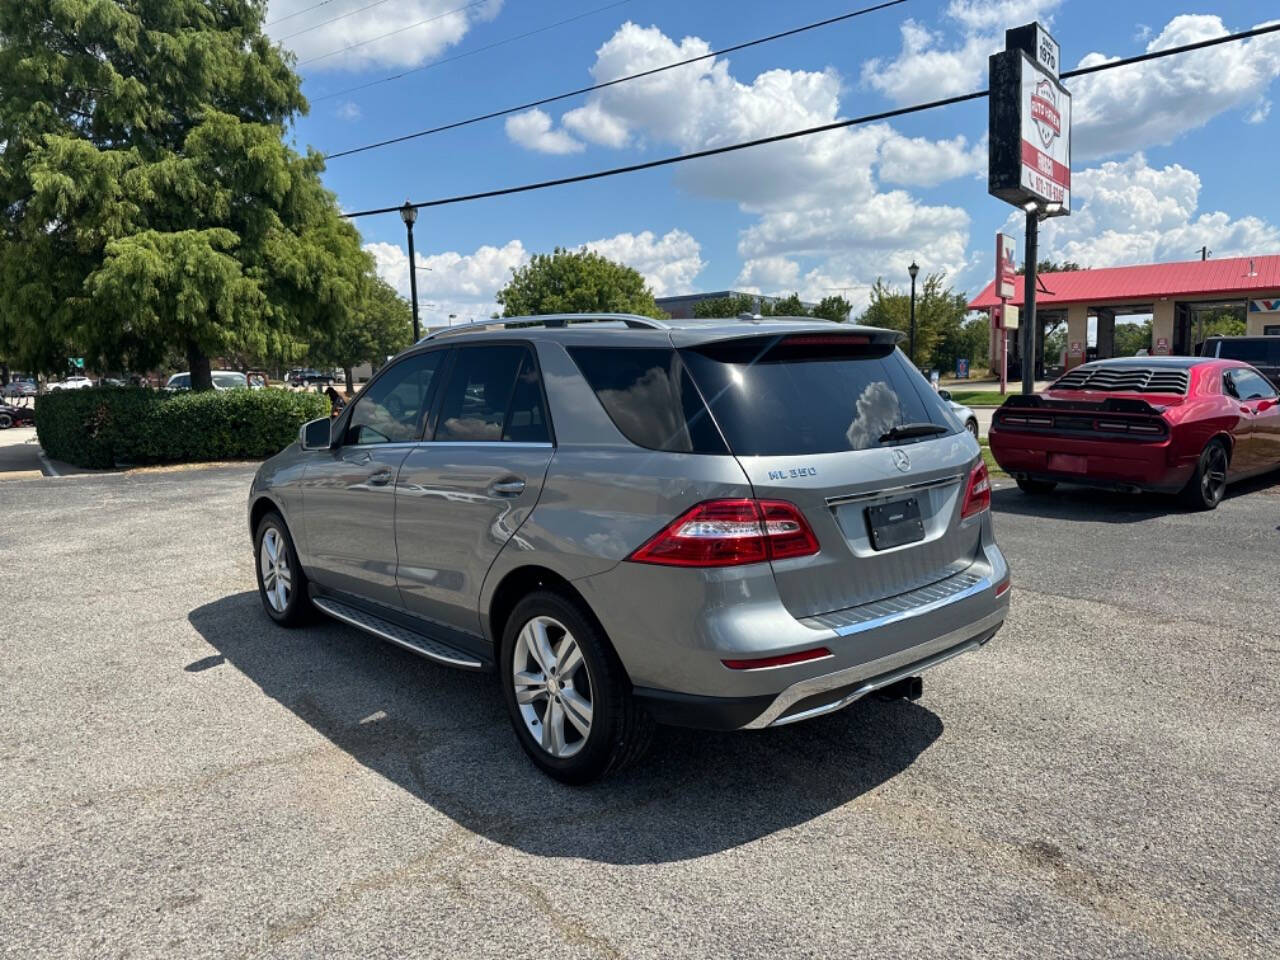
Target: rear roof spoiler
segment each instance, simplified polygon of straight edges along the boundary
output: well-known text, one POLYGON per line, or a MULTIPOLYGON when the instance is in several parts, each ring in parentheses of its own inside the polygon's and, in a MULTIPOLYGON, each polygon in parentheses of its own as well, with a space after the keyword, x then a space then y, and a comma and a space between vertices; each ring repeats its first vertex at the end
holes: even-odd
POLYGON ((1074 409, 1090 410, 1109 413, 1126 413, 1159 416, 1163 408, 1158 408, 1145 401, 1131 398, 1107 398, 1101 401, 1050 400, 1038 395, 1027 395, 1015 394, 1007 397, 1000 408, 1030 408, 1063 410, 1074 409))

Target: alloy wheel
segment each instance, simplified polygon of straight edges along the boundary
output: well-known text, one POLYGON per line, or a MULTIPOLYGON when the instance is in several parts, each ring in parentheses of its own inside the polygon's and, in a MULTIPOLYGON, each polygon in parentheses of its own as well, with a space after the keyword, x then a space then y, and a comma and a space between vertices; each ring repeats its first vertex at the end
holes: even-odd
POLYGON ((593 712, 592 688, 588 671, 579 644, 565 626, 550 616, 537 616, 528 621, 517 636, 512 659, 513 681, 516 701, 527 730, 536 742, 551 756, 562 759, 572 757, 583 748, 591 731, 593 712))
POLYGON ((1222 499, 1226 489, 1227 457, 1226 452, 1220 444, 1214 443, 1206 452, 1206 458, 1201 480, 1201 488, 1204 501, 1209 504, 1215 504, 1222 499))
POLYGON ((262 537, 259 561, 263 587, 268 602, 273 610, 279 613, 284 613, 288 605, 292 588, 292 574, 289 564, 288 548, 278 528, 269 527, 262 537))

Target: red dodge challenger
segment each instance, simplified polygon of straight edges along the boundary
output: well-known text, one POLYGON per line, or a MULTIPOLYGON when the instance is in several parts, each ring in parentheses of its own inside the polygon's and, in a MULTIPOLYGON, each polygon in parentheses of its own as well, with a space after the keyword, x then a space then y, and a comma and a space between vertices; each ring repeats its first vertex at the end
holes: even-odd
POLYGON ((1028 493, 1046 493, 1063 481, 1134 491, 1180 493, 1188 506, 1212 510, 1222 499, 1227 483, 1280 468, 1280 400, 1274 387, 1254 368, 1240 361, 1185 357, 1135 357, 1091 362, 1072 369, 1038 396, 1010 396, 995 414, 988 438, 996 461, 1028 493))

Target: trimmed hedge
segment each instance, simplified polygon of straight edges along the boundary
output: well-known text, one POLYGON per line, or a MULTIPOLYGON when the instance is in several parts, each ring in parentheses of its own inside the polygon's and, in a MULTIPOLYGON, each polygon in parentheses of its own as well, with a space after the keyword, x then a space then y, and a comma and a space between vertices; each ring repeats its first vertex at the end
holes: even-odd
POLYGON ((47 456, 87 468, 105 468, 118 465, 262 458, 275 454, 296 440, 300 424, 330 414, 330 403, 325 395, 274 389, 192 392, 172 392, 132 387, 99 387, 55 392, 36 398, 37 435, 47 456))

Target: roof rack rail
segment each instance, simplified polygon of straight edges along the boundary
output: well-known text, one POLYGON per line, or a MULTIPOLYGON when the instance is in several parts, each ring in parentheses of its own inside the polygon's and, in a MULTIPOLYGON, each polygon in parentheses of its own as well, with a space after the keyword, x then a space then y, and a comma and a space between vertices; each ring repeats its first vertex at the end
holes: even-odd
POLYGON ((813 322, 827 322, 832 323, 837 321, 830 321, 822 317, 783 315, 771 315, 767 316, 756 313, 742 312, 737 315, 736 319, 746 322, 763 322, 786 321, 813 322))
POLYGON ((446 327, 427 334, 418 342, 465 333, 507 329, 522 329, 536 327, 551 329, 559 329, 574 325, 589 323, 620 322, 630 329, 646 329, 665 330, 670 329, 669 325, 653 318, 638 315, 618 313, 594 313, 590 314, 558 314, 510 317, 477 321, 446 327))

